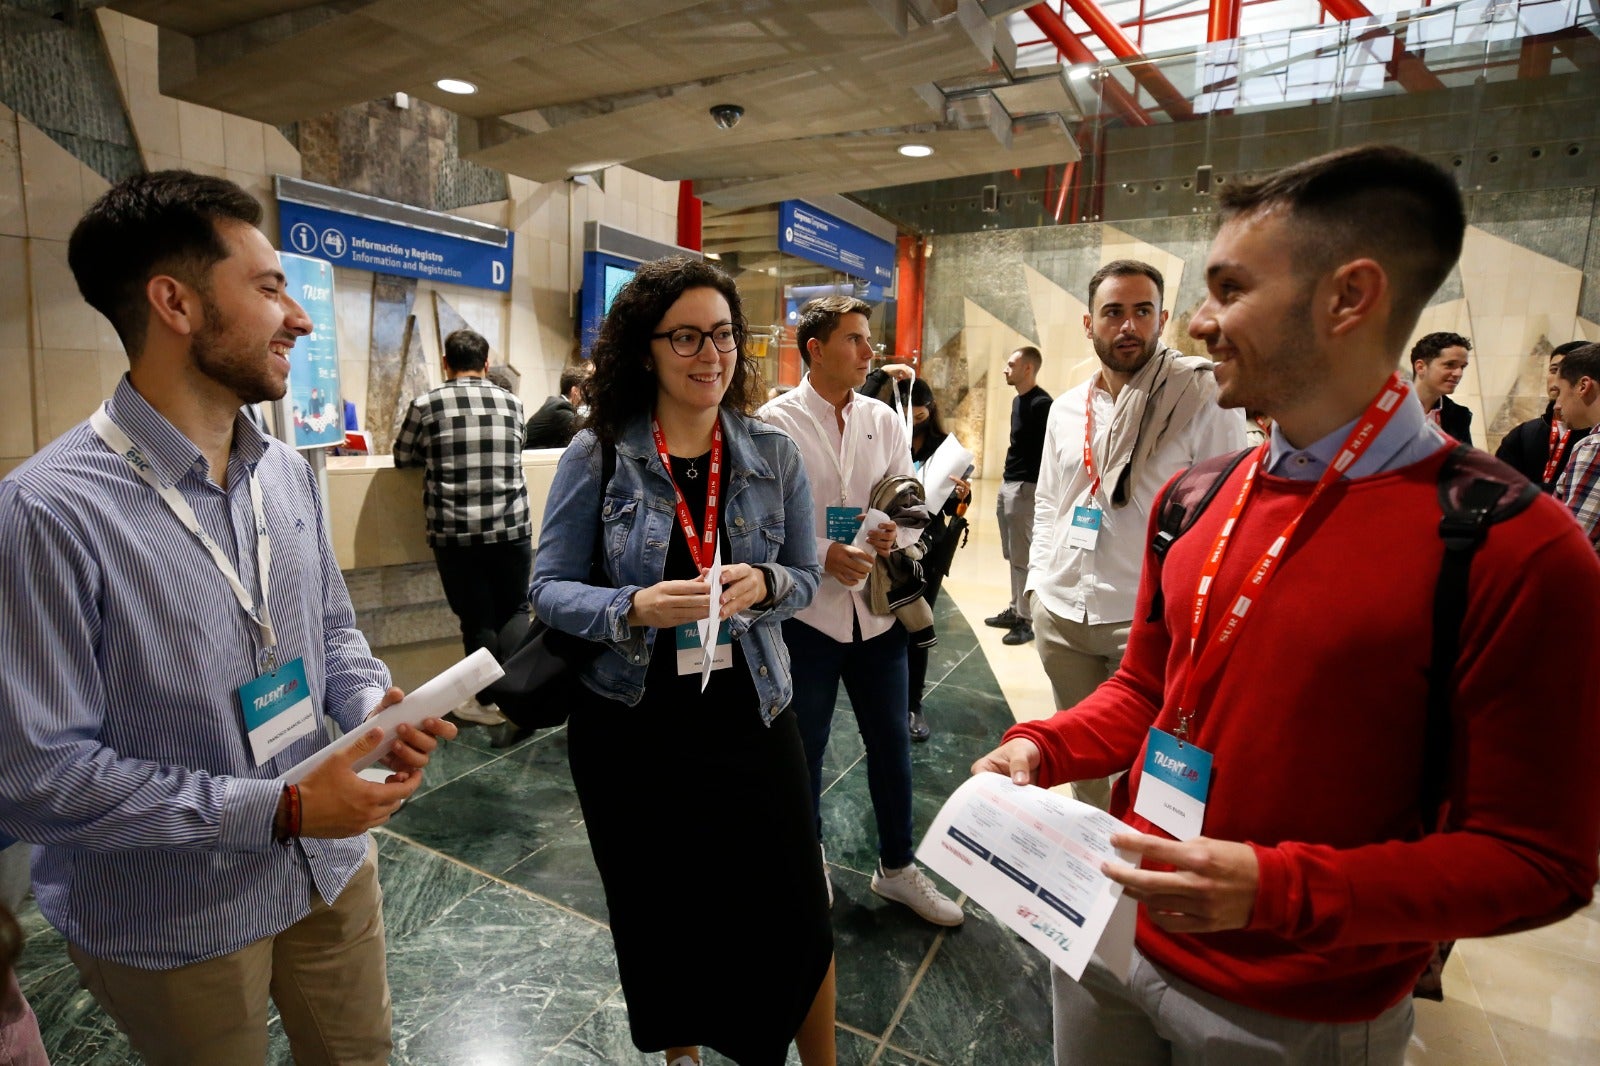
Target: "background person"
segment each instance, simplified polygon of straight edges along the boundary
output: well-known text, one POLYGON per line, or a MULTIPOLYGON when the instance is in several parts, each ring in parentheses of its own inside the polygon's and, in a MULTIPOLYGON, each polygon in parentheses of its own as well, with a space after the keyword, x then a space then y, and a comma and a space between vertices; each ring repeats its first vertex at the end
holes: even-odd
POLYGON ((1034 504, 1052 398, 1037 382, 1037 374, 1042 364, 1042 355, 1036 347, 1026 346, 1012 352, 1004 368, 1005 381, 1018 392, 1012 403, 1009 441, 1001 485, 995 501, 1002 553, 1010 568, 1011 600, 1003 611, 984 620, 987 626, 1008 629, 1001 642, 1010 646, 1031 642, 1035 634, 1024 600, 1035 523, 1034 504))
POLYGON ((1549 399, 1544 412, 1538 417, 1519 424, 1506 434, 1496 452, 1496 457, 1521 473, 1545 492, 1553 492, 1577 444, 1589 434, 1589 428, 1576 428, 1568 424, 1557 410, 1558 372, 1565 355, 1587 345, 1587 341, 1573 341, 1557 346, 1548 358, 1546 368, 1546 388, 1549 399))
POLYGON ((524 447, 529 449, 542 448, 566 448, 577 430, 578 408, 583 405, 583 387, 592 369, 592 363, 585 362, 564 368, 559 378, 559 394, 548 398, 527 422, 524 447))
POLYGON ((1436 332, 1423 336, 1413 347, 1409 356, 1413 373, 1413 392, 1431 421, 1451 437, 1462 443, 1471 444, 1472 411, 1451 399, 1470 363, 1471 342, 1466 337, 1450 332, 1436 332))
POLYGON ((826 891, 817 856, 804 754, 795 714, 784 712, 793 692, 778 622, 809 603, 818 581, 806 471, 790 438, 750 417, 759 371, 742 350, 745 322, 737 289, 725 272, 698 260, 673 258, 643 265, 615 298, 594 347, 590 422, 560 459, 548 500, 533 581, 534 609, 551 627, 606 645, 583 673, 584 697, 572 711, 568 731, 570 764, 606 897, 634 1044, 644 1051, 664 1051, 671 1066, 699 1061, 698 1045, 709 1046, 743 1064, 781 1064, 793 1039, 807 1065, 834 1063, 834 970, 826 891), (705 573, 720 546, 722 631, 710 680, 702 695, 697 624, 711 609, 705 573), (602 543, 605 585, 590 584, 596 541, 602 543), (603 444, 615 450, 615 474, 602 486, 603 444), (645 803, 627 782, 655 782, 645 803))
MULTIPOLYGON (((424 503, 428 537, 447 602, 458 619, 465 655, 485 647, 498 654, 499 631, 525 605, 532 558, 530 513, 522 458, 524 419, 520 399, 486 379, 489 342, 471 329, 459 329, 445 337, 442 367, 445 382, 412 401, 395 441, 393 455, 395 467, 424 467, 424 503)), ((454 711, 456 718, 492 727, 506 721, 495 706, 481 699, 467 701, 454 711)))
POLYGON ((1572 512, 1595 546, 1600 550, 1600 437, 1591 432, 1600 419, 1600 344, 1586 344, 1565 353, 1558 372, 1555 405, 1574 434, 1585 434, 1572 452, 1566 469, 1559 477, 1555 494, 1572 512))
MULTIPOLYGON (((910 408, 912 415, 911 455, 915 464, 925 464, 947 437, 932 388, 921 378, 915 378, 904 364, 890 364, 871 373, 859 392, 884 399, 873 387, 875 378, 900 390, 902 404, 910 408)), ((964 523, 954 527, 950 520, 963 512, 971 490, 969 480, 952 475, 953 491, 939 512, 933 513, 920 541, 924 551, 921 562, 924 582, 923 597, 930 607, 935 605, 965 527, 964 523)), ((922 709, 930 649, 927 644, 911 640, 907 650, 909 707, 908 714, 908 733, 913 742, 925 742, 932 734, 922 709)))
MULTIPOLYGON (((1033 501, 1034 527, 1027 581, 1036 646, 1058 709, 1071 708, 1116 672, 1128 643, 1153 504, 1162 487, 1177 472, 1203 459, 1244 447, 1246 425, 1238 412, 1219 409, 1212 363, 1201 357, 1184 357, 1159 341, 1168 314, 1164 307, 1164 278, 1154 266, 1137 260, 1116 260, 1102 267, 1090 278, 1084 328, 1100 365, 1099 373, 1063 394, 1050 408, 1039 479, 1033 501)), ((1074 781, 1075 797, 1105 810, 1111 797, 1108 779, 1074 781)))

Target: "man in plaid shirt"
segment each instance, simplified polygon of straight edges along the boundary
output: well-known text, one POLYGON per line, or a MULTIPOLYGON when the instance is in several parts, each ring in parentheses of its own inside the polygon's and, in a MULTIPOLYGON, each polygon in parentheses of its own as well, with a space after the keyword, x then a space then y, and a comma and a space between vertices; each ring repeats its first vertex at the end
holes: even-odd
MULTIPOLYGON (((1589 344, 1565 354, 1557 373, 1554 414, 1572 430, 1590 429, 1600 422, 1600 344, 1589 344)), ((1570 508, 1589 536, 1591 543, 1600 548, 1600 434, 1592 432, 1575 446, 1556 488, 1556 496, 1570 508)))
MULTIPOLYGON (((413 401, 393 447, 395 467, 425 466, 424 497, 428 537, 448 603, 460 624, 466 654, 482 646, 495 650, 499 629, 526 603, 532 556, 530 515, 521 453, 524 445, 524 410, 519 398, 485 378, 489 344, 479 333, 463 328, 445 337, 443 371, 446 382, 413 401)), ((485 726, 505 721, 496 707, 469 703, 456 710, 456 716, 485 726)))

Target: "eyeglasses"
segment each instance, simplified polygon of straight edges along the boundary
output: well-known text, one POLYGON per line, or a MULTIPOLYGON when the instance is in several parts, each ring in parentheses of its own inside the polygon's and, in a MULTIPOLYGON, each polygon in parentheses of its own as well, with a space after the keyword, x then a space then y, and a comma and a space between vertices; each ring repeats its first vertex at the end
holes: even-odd
POLYGON ((696 356, 702 351, 706 338, 710 339, 715 350, 722 353, 732 352, 737 348, 740 338, 739 332, 732 325, 721 325, 709 332, 693 327, 679 327, 669 331, 651 334, 651 339, 668 339, 673 352, 680 357, 689 358, 696 356))

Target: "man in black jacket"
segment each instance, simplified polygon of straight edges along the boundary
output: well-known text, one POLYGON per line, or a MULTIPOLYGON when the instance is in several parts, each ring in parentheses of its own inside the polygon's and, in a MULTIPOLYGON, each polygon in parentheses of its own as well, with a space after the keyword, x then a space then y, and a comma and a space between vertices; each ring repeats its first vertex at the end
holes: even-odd
POLYGON ((1410 353, 1414 374, 1414 392, 1430 419, 1447 434, 1461 443, 1471 444, 1471 411, 1450 399, 1470 363, 1471 341, 1465 337, 1451 332, 1435 332, 1420 338, 1410 353))
POLYGON ((1577 443, 1588 434, 1589 428, 1574 428, 1559 419, 1555 410, 1556 378, 1564 356, 1577 349, 1586 346, 1587 342, 1579 340, 1556 346, 1548 359, 1546 385, 1550 399, 1543 415, 1520 424, 1507 433, 1496 452, 1496 457, 1514 468, 1547 493, 1552 492, 1577 443))
POLYGON ((564 369, 559 380, 560 394, 549 398, 527 422, 525 434, 525 447, 530 449, 539 448, 565 448, 574 436, 577 426, 577 408, 582 405, 582 387, 588 376, 591 365, 584 363, 564 369))

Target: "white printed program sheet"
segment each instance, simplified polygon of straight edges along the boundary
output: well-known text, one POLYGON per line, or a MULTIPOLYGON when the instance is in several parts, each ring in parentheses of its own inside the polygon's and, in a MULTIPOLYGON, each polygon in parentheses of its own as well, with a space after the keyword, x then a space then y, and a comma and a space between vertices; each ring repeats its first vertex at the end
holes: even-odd
MULTIPOLYGON (((1002 774, 984 773, 969 778, 944 804, 917 853, 917 858, 981 904, 1072 977, 1078 980, 1101 941, 1121 896, 1121 887, 1100 872, 1101 862, 1113 859, 1136 864, 1136 859, 1111 847, 1109 836, 1130 827, 1092 806, 1034 786, 1018 786, 1002 774)), ((1114 973, 1125 974, 1132 943, 1124 921, 1106 942, 1103 960, 1114 973)))

